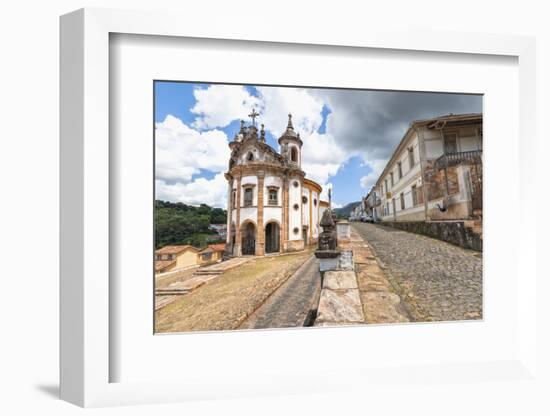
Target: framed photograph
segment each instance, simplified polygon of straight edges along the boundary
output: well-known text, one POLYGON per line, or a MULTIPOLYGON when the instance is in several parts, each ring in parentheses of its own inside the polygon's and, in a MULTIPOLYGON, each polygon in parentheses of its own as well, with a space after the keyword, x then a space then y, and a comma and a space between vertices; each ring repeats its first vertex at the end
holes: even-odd
POLYGON ((532 246, 533 217, 525 214, 530 185, 524 169, 533 161, 534 73, 534 39, 474 34, 381 33, 367 30, 358 39, 343 32, 328 41, 320 31, 279 31, 270 23, 244 37, 233 35, 230 25, 209 29, 193 23, 183 28, 178 15, 86 9, 61 17, 61 397, 82 407, 284 394, 304 394, 368 388, 374 391, 397 379, 400 388, 437 383, 532 380, 535 369, 535 273, 532 246), (508 227, 512 211, 521 227, 508 227), (508 250, 510 240, 518 242, 516 250, 508 250))
POLYGON ((472 94, 227 84, 154 80, 155 133, 155 333, 249 329, 263 329, 482 319, 482 202, 483 96, 472 94))

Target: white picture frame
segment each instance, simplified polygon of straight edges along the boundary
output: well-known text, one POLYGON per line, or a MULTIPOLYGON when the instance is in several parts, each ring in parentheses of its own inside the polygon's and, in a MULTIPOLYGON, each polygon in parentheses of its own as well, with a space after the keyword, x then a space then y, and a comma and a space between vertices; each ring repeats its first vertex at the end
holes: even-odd
POLYGON ((184 26, 179 14, 97 9, 83 9, 61 17, 61 372, 61 398, 82 407, 182 401, 199 399, 249 397, 273 394, 299 394, 346 390, 363 386, 375 389, 379 383, 406 383, 463 382, 480 383, 487 380, 524 381, 536 378, 536 260, 533 245, 535 240, 536 215, 522 215, 534 198, 533 185, 527 175, 527 167, 535 161, 535 43, 533 38, 516 36, 460 33, 432 33, 417 31, 387 32, 365 29, 358 38, 352 30, 328 34, 322 28, 303 30, 298 27, 283 31, 268 22, 245 35, 235 32, 233 22, 208 28, 187 18, 184 26), (514 315, 519 324, 512 338, 518 343, 509 355, 493 361, 418 363, 408 368, 342 367, 323 368, 318 372, 295 372, 287 368, 254 380, 236 379, 235 374, 220 374, 216 379, 194 376, 175 381, 112 382, 110 367, 118 358, 111 348, 110 310, 114 308, 109 277, 112 266, 109 256, 112 223, 110 201, 110 173, 113 169, 109 148, 109 101, 110 95, 109 62, 109 36, 115 33, 138 35, 217 39, 254 42, 278 42, 284 50, 285 45, 330 45, 334 48, 362 48, 432 52, 444 54, 496 55, 518 58, 519 105, 518 110, 520 148, 518 189, 514 192, 522 201, 517 232, 518 245, 516 277, 521 268, 522 278, 516 281, 518 287, 514 315))

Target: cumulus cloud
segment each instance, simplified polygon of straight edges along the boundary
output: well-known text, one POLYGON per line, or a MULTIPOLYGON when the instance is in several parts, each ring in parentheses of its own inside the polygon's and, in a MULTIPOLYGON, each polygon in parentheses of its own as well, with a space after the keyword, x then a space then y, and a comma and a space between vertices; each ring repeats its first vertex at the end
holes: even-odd
POLYGON ((386 159, 376 159, 369 162, 368 164, 371 170, 368 174, 364 176, 360 179, 360 183, 361 187, 369 191, 376 182, 383 170, 386 164, 386 159))
MULTIPOLYGON (((329 198, 328 191, 333 189, 333 184, 331 183, 325 183, 321 182, 322 190, 322 192, 320 196, 320 199, 324 201, 329 201, 329 198)), ((333 206, 334 208, 334 204, 333 202, 333 206)))
POLYGON ((182 202, 189 205, 195 205, 206 204, 213 207, 222 208, 227 208, 227 183, 223 173, 217 173, 212 180, 201 177, 188 183, 177 182, 173 183, 168 183, 160 178, 155 181, 155 187, 156 199, 177 202, 182 202))
POLYGON ((327 191, 331 177, 335 176, 350 158, 357 156, 363 161, 365 172, 358 185, 368 191, 376 181, 383 168, 412 121, 452 113, 482 112, 482 98, 478 95, 381 91, 339 90, 274 87, 255 87, 256 92, 243 86, 221 85, 212 85, 194 90, 195 104, 190 111, 196 117, 190 127, 170 115, 163 123, 157 123, 157 159, 158 197, 188 203, 207 203, 217 206, 224 206, 226 198, 226 183, 221 172, 225 171, 229 156, 228 139, 224 132, 216 129, 225 127, 235 120, 246 119, 253 106, 261 113, 259 120, 274 137, 280 136, 286 127, 288 112, 292 113, 295 130, 300 133, 303 142, 302 165, 307 177, 323 185, 323 199, 328 199, 327 191), (191 181, 191 177, 202 169, 219 172, 211 181, 201 178, 191 181), (325 121, 325 129, 321 131, 324 107, 331 110, 325 121))
POLYGON ((197 102, 190 111, 197 116, 192 126, 198 129, 209 129, 219 127, 225 127, 235 120, 246 119, 252 107, 260 107, 260 100, 256 97, 250 94, 248 90, 243 86, 231 85, 211 85, 206 88, 198 88, 194 90, 194 96, 197 102))
POLYGON ((156 123, 155 140, 156 177, 163 180, 179 182, 187 182, 191 180, 192 176, 199 173, 201 169, 218 172, 226 168, 230 153, 228 146, 228 139, 224 132, 217 130, 211 130, 204 132, 200 132, 191 128, 174 116, 168 115, 163 122, 156 123))
POLYGON ((293 117, 292 119, 295 130, 301 134, 307 136, 317 131, 322 123, 322 110, 325 103, 321 98, 311 94, 308 89, 298 88, 262 87, 258 87, 259 98, 261 102, 262 114, 261 119, 265 126, 269 130, 277 137, 283 133, 287 125, 289 112, 293 117))
POLYGON ((482 111, 482 98, 478 95, 382 91, 312 89, 310 93, 324 100, 332 112, 327 122, 326 131, 337 139, 339 145, 344 152, 358 154, 367 163, 377 159, 388 159, 395 148, 405 133, 411 122, 415 120, 431 118, 450 113, 469 113, 482 111))

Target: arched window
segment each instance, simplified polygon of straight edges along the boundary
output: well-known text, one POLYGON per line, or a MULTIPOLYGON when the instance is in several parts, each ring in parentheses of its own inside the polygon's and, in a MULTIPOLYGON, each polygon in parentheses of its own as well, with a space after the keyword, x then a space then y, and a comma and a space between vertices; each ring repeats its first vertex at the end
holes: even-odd
POLYGON ((253 161, 254 160, 254 156, 252 152, 249 152, 247 156, 247 160, 249 161, 253 161))
POLYGON ((296 147, 292 146, 291 149, 291 161, 293 162, 297 162, 297 152, 296 147))

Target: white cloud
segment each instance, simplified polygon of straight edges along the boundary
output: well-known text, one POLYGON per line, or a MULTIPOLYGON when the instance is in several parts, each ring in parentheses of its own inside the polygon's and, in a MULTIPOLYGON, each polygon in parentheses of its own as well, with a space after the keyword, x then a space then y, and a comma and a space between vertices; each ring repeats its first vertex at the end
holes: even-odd
POLYGON ((329 201, 328 190, 331 189, 332 191, 333 187, 332 183, 325 183, 321 182, 322 184, 322 192, 320 196, 320 200, 326 201, 328 202, 329 201))
POLYGON ((194 94, 196 101, 195 105, 190 111, 198 116, 191 126, 201 130, 228 126, 233 120, 247 119, 250 112, 253 107, 260 107, 260 100, 256 97, 250 94, 246 88, 242 86, 232 85, 211 85, 207 88, 195 89, 194 94))
POLYGON ((223 173, 217 173, 214 178, 210 180, 202 177, 188 183, 175 182, 177 183, 168 183, 160 178, 155 181, 156 199, 177 202, 182 202, 189 205, 196 205, 205 204, 215 207, 227 209, 227 182, 223 173))
POLYGON ((324 104, 323 100, 310 94, 308 90, 299 88, 261 87, 257 87, 262 105, 261 123, 265 123, 266 129, 270 130, 275 137, 279 137, 285 130, 288 122, 288 114, 291 113, 293 117, 292 119, 295 130, 301 134, 306 136, 318 130, 322 122, 322 111, 324 104))
POLYGON ((386 161, 382 159, 377 159, 368 162, 369 167, 370 165, 371 170, 368 174, 364 176, 360 179, 360 183, 361 187, 367 190, 367 191, 371 189, 378 179, 384 168, 386 164, 386 161))
POLYGON ((189 182, 194 174, 198 174, 201 169, 217 172, 224 170, 227 166, 230 153, 228 146, 228 139, 224 132, 217 130, 212 130, 204 132, 199 132, 189 127, 176 117, 168 115, 164 121, 156 124, 155 144, 156 174, 157 179, 179 182, 189 182))

